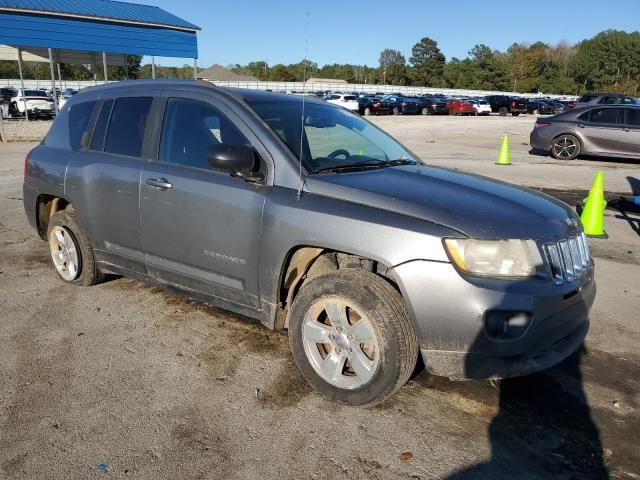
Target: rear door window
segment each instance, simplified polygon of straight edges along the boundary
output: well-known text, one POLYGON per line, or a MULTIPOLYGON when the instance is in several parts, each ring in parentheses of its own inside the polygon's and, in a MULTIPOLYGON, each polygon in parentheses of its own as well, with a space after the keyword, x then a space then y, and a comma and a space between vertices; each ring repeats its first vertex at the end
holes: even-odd
POLYGON ((91 101, 89 102, 77 103, 71 106, 69 110, 69 133, 71 146, 74 150, 78 150, 81 145, 83 135, 87 129, 88 124, 94 109, 98 101, 91 101))
POLYGON ((110 153, 137 157, 141 156, 145 130, 153 99, 152 97, 127 97, 116 99, 111 116, 105 144, 105 151, 110 153))
POLYGON ((598 109, 595 109, 590 112, 590 123, 607 124, 611 124, 615 125, 617 123, 618 113, 620 109, 616 108, 602 108, 598 109))

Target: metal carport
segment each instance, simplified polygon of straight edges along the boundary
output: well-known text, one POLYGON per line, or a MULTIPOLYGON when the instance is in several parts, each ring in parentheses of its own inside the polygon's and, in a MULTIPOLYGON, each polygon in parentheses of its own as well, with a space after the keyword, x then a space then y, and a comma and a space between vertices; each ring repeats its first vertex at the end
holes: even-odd
POLYGON ((107 78, 107 63, 122 65, 122 58, 128 54, 150 55, 154 65, 154 56, 189 58, 193 59, 195 79, 198 54, 196 35, 199 27, 155 6, 141 5, 109 0, 0 0, 0 45, 9 46, 13 60, 18 60, 22 83, 22 51, 38 56, 47 48, 51 72, 54 103, 57 109, 57 97, 55 85, 54 58, 72 60, 68 63, 83 63, 86 58, 94 58, 96 53, 101 54, 106 82, 107 78))

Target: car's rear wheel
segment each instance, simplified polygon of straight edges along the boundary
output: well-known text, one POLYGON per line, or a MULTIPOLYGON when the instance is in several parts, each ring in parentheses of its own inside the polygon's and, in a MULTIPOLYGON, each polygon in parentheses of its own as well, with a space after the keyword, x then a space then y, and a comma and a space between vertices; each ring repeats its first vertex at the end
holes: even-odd
POLYGON ((519 112, 512 112, 512 116, 516 117, 519 116, 519 112))
POLYGON ((534 109, 532 113, 535 115, 538 115, 539 114, 539 110, 538 109, 534 109))
POLYGON ((428 108, 424 107, 421 110, 421 114, 424 115, 428 115, 429 113, 428 108))
POLYGON ((500 107, 499 111, 499 115, 502 116, 506 116, 508 112, 508 111, 506 107, 500 107))
POLYGON ((47 236, 53 265, 60 276, 65 282, 87 286, 93 285, 100 282, 103 277, 96 265, 92 246, 73 209, 68 209, 54 213, 50 220, 47 231, 47 236))
POLYGON ((569 134, 563 134, 553 139, 551 146, 550 152, 553 157, 560 160, 573 160, 580 154, 581 148, 581 144, 577 137, 569 134))
POLYGON ((364 115, 366 116, 370 116, 371 114, 371 109, 368 107, 367 106, 364 110, 364 115))
POLYGON ((387 399, 407 382, 415 367, 418 353, 417 340, 413 325, 401 296, 388 282, 373 273, 356 270, 341 270, 314 278, 304 285, 296 297, 292 307, 289 328, 289 339, 295 361, 305 377, 322 395, 340 403, 371 406, 387 399))
POLYGON ((400 112, 398 108, 394 106, 392 111, 393 115, 399 115, 400 112))

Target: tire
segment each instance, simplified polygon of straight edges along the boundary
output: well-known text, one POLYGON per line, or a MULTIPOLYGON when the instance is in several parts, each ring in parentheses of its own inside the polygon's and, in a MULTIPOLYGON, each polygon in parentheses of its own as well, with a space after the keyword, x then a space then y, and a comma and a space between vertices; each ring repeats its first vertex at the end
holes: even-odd
POLYGON ((519 116, 519 112, 512 112, 512 116, 516 117, 519 116))
POLYGON ((581 151, 581 144, 578 138, 573 135, 567 134, 562 134, 552 140, 551 145, 550 152, 553 158, 560 160, 573 160, 578 157, 581 151))
POLYGON ((426 116, 427 115, 429 114, 428 108, 424 107, 421 110, 421 114, 426 116))
POLYGON ((96 265, 92 246, 73 209, 68 209, 56 212, 51 218, 47 230, 47 236, 53 265, 62 280, 68 283, 85 286, 89 286, 99 283, 103 280, 103 275, 98 269, 96 265), (75 263, 76 265, 75 272, 70 267, 75 263), (62 244, 67 246, 66 252, 62 244))
POLYGON ((538 115, 539 114, 539 110, 538 109, 534 109, 532 113, 535 115, 538 115))
POLYGON ((478 112, 479 111, 475 110, 474 109, 473 116, 478 116, 478 112))
POLYGON ((394 106, 392 111, 393 115, 399 115, 399 113, 400 113, 398 108, 394 106))
POLYGON ((500 107, 499 111, 499 115, 502 116, 506 116, 508 112, 506 107, 500 107))
POLYGON ((324 396, 336 402, 356 406, 371 406, 382 402, 391 396, 407 382, 414 370, 418 354, 417 337, 406 307, 400 294, 384 279, 372 273, 353 269, 328 273, 312 279, 301 288, 292 305, 289 327, 289 340, 295 361, 305 378, 324 396), (327 309, 331 310, 334 321, 332 325, 327 309), (370 339, 364 342, 358 342, 358 336, 370 339), (354 325, 361 326, 356 331, 354 325))
POLYGON ((371 109, 368 107, 367 106, 364 110, 364 115, 366 116, 370 116, 371 114, 371 109))

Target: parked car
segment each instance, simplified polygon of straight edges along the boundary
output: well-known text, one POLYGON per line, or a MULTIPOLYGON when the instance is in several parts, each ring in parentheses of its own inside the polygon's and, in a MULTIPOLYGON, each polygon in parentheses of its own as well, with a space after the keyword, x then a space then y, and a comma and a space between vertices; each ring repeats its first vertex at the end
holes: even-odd
POLYGON ((470 101, 457 99, 453 98, 447 102, 447 108, 450 115, 473 115, 474 111, 474 104, 470 101))
POLYGON ((629 105, 637 105, 638 103, 636 99, 632 97, 620 94, 612 93, 588 93, 581 96, 576 103, 576 108, 579 108, 597 105, 612 105, 616 104, 629 105))
POLYGON ((328 95, 323 98, 327 102, 333 104, 354 112, 358 112, 360 107, 357 99, 354 95, 346 94, 338 94, 334 93, 328 95))
POLYGON ((503 95, 491 95, 486 97, 486 99, 489 103, 493 112, 502 115, 506 115, 510 113, 514 116, 518 116, 519 114, 527 112, 527 100, 523 98, 503 95))
POLYGON ((0 116, 3 118, 8 118, 10 115, 10 107, 11 101, 17 94, 16 88, 11 87, 2 87, 0 90, 0 116))
POLYGON ((391 114, 391 109, 388 104, 383 103, 381 97, 369 96, 365 96, 358 99, 359 107, 359 114, 367 116, 372 115, 391 114))
POLYGON ((319 100, 300 97, 240 89, 222 89, 206 82, 145 80, 90 87, 68 101, 45 138, 25 159, 23 202, 28 221, 48 244, 53 266, 64 283, 88 286, 100 282, 108 272, 171 288, 260 321, 268 328, 287 328, 294 359, 306 379, 327 398, 351 405, 375 405, 392 395, 411 377, 420 353, 428 372, 453 378, 496 378, 537 372, 564 360, 581 345, 589 327, 588 315, 595 296, 594 268, 578 216, 570 207, 543 194, 488 178, 426 165, 395 140, 358 115, 319 100))
POLYGON ((25 112, 30 118, 39 118, 52 119, 55 113, 54 101, 45 92, 38 90, 24 89, 26 90, 18 89, 9 106, 9 112, 11 116, 25 116, 25 112), (26 100, 26 113, 25 111, 25 99, 26 100))
POLYGON ((406 114, 415 114, 419 113, 419 108, 418 103, 415 99, 407 98, 403 96, 389 95, 382 98, 382 102, 385 106, 385 107, 390 109, 393 115, 406 114))
POLYGON ((538 119, 530 136, 530 143, 531 147, 548 151, 555 158, 563 160, 573 160, 581 154, 619 157, 640 158, 640 106, 601 106, 582 108, 569 111, 556 116, 538 119))
POLYGON ((473 105, 473 115, 481 115, 486 116, 491 114, 491 107, 488 101, 484 99, 473 99, 471 101, 473 105))
POLYGON ((560 108, 545 100, 539 99, 529 99, 527 105, 527 113, 531 114, 552 115, 560 113, 564 110, 564 108, 560 108))
POLYGON ((428 113, 432 115, 447 115, 449 112, 447 107, 447 103, 445 99, 439 96, 434 96, 430 97, 423 97, 426 101, 426 105, 428 109, 428 113))

